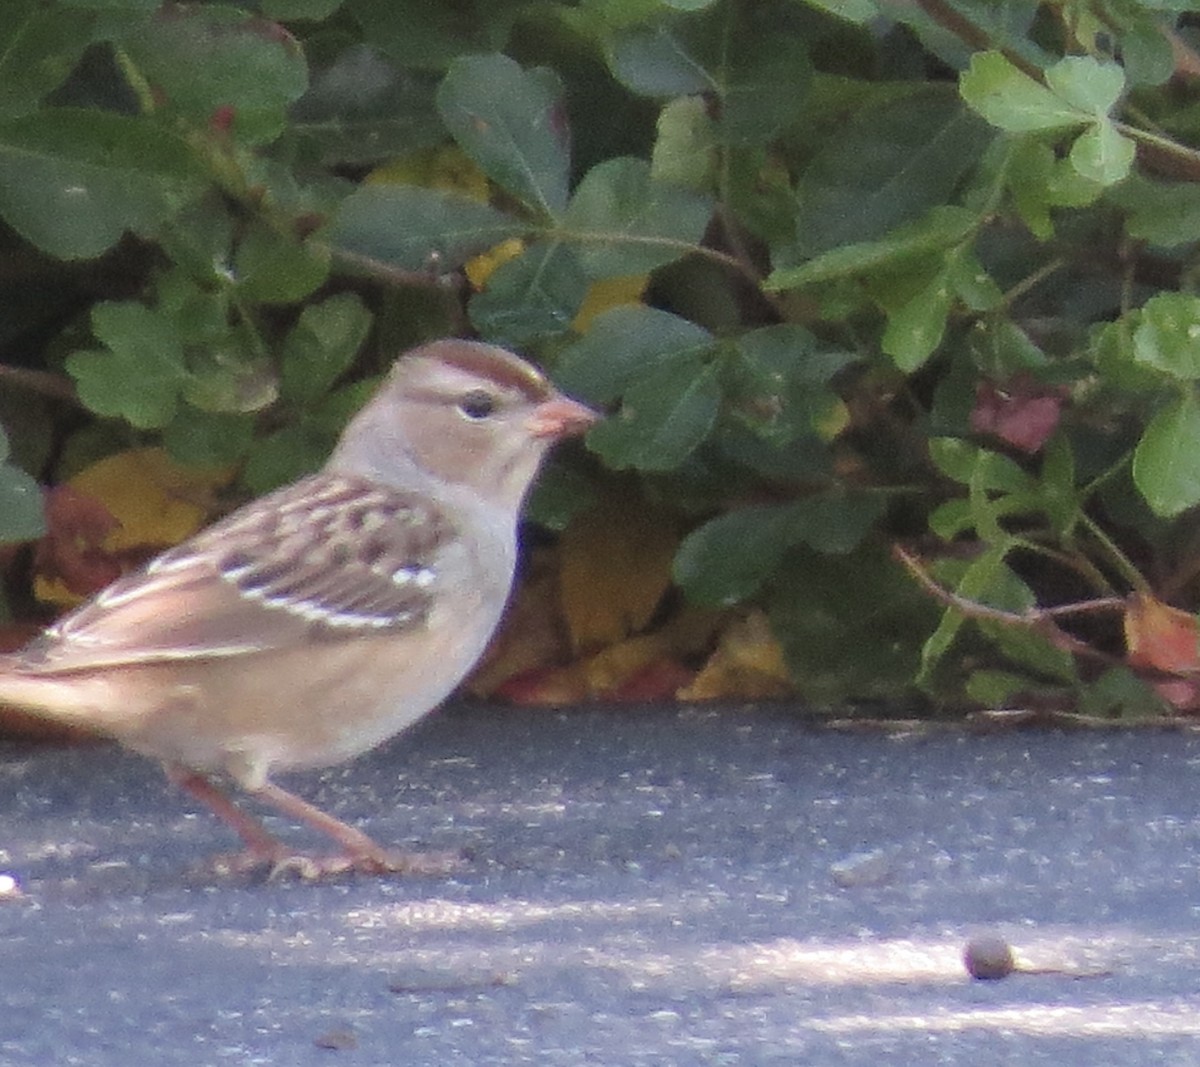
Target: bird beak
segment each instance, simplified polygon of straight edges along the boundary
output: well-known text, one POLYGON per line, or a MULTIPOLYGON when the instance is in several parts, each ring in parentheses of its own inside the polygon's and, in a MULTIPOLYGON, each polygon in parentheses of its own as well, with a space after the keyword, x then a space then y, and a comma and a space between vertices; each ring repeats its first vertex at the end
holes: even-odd
POLYGON ((537 405, 526 424, 528 432, 534 437, 556 439, 581 434, 601 418, 599 414, 586 406, 564 396, 557 394, 537 405))

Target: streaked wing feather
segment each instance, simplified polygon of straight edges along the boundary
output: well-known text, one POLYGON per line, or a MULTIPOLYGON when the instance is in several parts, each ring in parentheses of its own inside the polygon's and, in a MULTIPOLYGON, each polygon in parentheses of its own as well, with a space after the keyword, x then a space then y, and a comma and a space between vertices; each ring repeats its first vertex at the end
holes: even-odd
POLYGON ((21 654, 21 669, 43 672, 73 671, 107 665, 241 654, 285 646, 299 640, 393 631, 422 624, 436 583, 439 551, 452 531, 448 518, 430 503, 400 491, 342 475, 320 473, 257 500, 117 582, 56 625, 21 654))

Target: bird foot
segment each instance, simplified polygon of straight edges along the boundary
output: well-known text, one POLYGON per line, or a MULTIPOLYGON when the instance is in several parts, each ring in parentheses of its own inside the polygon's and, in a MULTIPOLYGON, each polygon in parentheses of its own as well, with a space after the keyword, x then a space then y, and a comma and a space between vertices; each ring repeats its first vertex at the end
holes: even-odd
POLYGON ((444 876, 461 869, 466 861, 461 854, 453 852, 411 852, 381 849, 367 853, 344 852, 317 855, 282 848, 266 851, 250 849, 214 857, 207 866, 219 877, 264 875, 267 882, 294 880, 314 882, 355 874, 375 876, 444 876))
POLYGON ((460 869, 466 864, 462 855, 452 852, 437 852, 423 853, 381 849, 367 853, 336 853, 325 855, 293 854, 278 858, 272 862, 268 876, 270 882, 294 877, 304 881, 317 881, 352 874, 377 876, 400 875, 444 876, 460 869))

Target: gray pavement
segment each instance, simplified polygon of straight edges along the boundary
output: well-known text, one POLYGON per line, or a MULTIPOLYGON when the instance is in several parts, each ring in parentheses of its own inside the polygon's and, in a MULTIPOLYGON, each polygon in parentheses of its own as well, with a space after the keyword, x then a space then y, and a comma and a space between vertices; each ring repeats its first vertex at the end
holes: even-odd
POLYGON ((0 746, 0 870, 17 877, 25 896, 0 908, 0 1065, 407 1064, 1016 1064, 1200 1064, 1200 737, 1173 732, 895 736, 811 729, 793 715, 727 711, 537 712, 478 709, 447 710, 408 736, 348 766, 287 783, 386 843, 468 851, 470 863, 451 877, 308 884, 205 880, 194 863, 233 844, 224 829, 169 788, 153 764, 108 746, 63 750, 0 746), (995 983, 969 980, 960 961, 965 940, 980 930, 1006 937, 1028 967, 1087 974, 1019 974, 995 983))

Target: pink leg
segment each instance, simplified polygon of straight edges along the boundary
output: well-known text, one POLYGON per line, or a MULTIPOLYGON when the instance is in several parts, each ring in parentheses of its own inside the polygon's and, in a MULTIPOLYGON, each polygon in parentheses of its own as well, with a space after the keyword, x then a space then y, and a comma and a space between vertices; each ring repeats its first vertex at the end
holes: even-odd
POLYGON ((461 865, 461 858, 455 854, 437 853, 425 854, 386 850, 361 831, 339 820, 283 788, 269 782, 253 791, 253 795, 269 803, 288 816, 306 824, 334 840, 341 848, 340 853, 327 857, 290 857, 276 866, 277 870, 293 868, 304 878, 316 878, 326 874, 339 874, 350 870, 373 874, 401 873, 410 874, 446 874, 461 865))
POLYGON ((245 845, 250 857, 259 865, 277 863, 289 853, 287 846, 271 834, 261 822, 241 809, 221 790, 202 774, 174 764, 165 764, 164 769, 169 780, 203 804, 236 832, 245 845))
POLYGON ((300 854, 271 834, 261 822, 241 809, 205 775, 170 763, 165 768, 168 778, 206 806, 236 832, 246 846, 246 854, 221 864, 233 868, 270 866, 272 875, 289 871, 309 880, 354 871, 373 874, 396 873, 445 874, 460 865, 459 857, 452 854, 412 854, 385 850, 365 834, 328 814, 294 794, 269 782, 251 793, 290 817, 306 824, 334 840, 341 850, 332 856, 316 857, 300 854))

